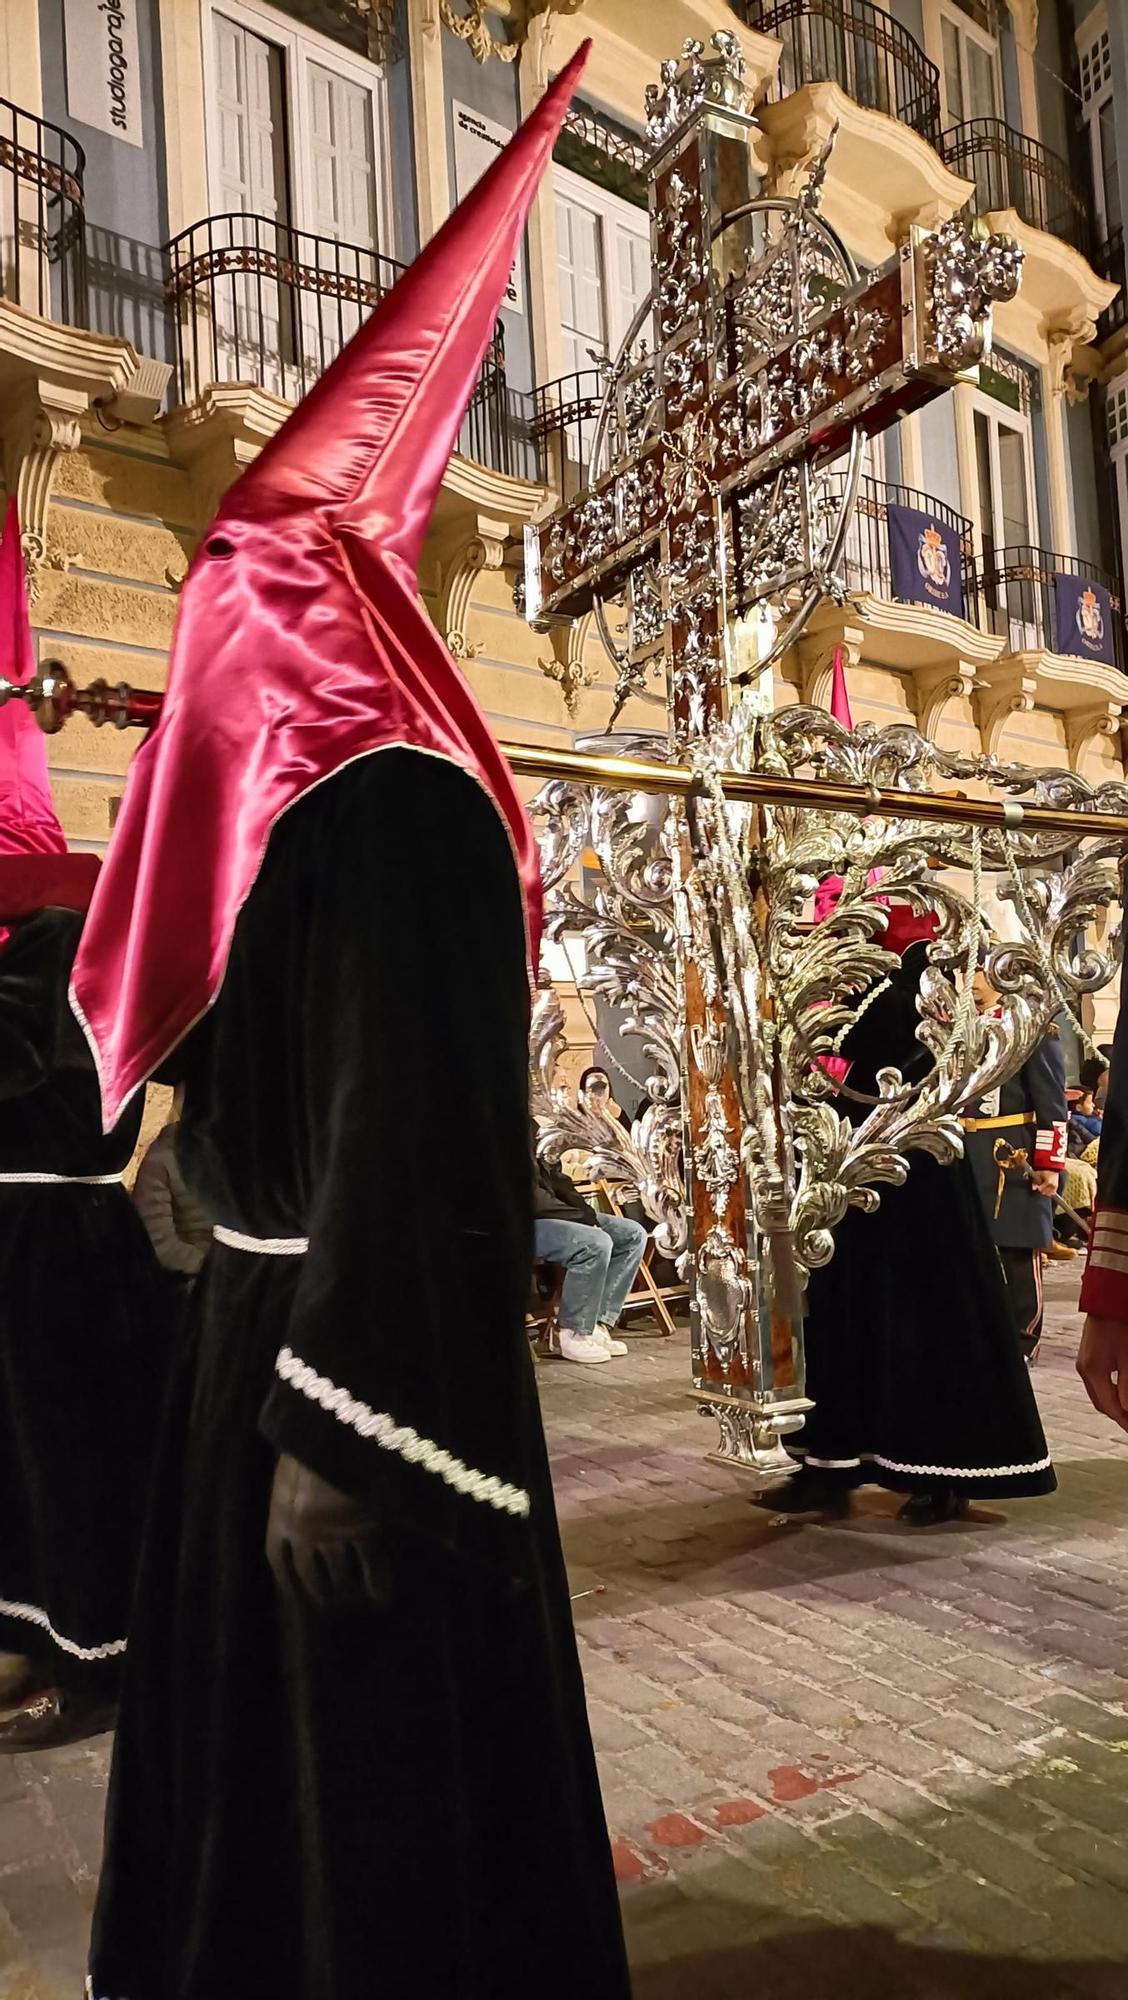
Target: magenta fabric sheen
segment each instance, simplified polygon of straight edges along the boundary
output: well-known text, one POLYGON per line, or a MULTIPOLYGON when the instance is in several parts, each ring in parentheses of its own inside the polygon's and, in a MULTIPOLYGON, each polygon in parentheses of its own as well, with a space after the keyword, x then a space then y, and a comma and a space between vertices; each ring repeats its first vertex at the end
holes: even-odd
POLYGON ((224 975, 235 923, 260 867, 271 829, 283 812, 352 759, 401 744, 457 763, 491 796, 506 826, 524 894, 531 965, 538 952, 543 904, 536 846, 517 788, 475 699, 420 603, 415 569, 424 533, 490 338, 527 215, 589 45, 583 45, 509 145, 222 503, 183 586, 162 720, 131 766, 123 806, 76 959, 71 1000, 95 1051, 108 1130, 126 1102, 214 1001, 224 975))
MULTIPOLYGON (((46 740, 31 712, 17 699, 0 707, 0 856, 27 855, 66 855, 65 839, 54 807, 49 782, 46 740)), ((0 546, 0 674, 21 686, 34 677, 36 661, 29 616, 24 563, 17 502, 13 494, 8 503, 0 546)))

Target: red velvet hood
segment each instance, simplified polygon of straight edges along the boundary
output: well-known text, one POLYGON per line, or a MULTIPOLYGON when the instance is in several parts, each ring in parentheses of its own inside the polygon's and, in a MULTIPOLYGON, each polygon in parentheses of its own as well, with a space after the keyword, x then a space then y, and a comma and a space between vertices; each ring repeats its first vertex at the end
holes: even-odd
POLYGON ((132 764, 123 805, 75 964, 71 1002, 88 1035, 99 1072, 105 1127, 214 1001, 225 973, 234 928, 280 814, 350 761, 392 746, 409 746, 460 765, 489 793, 506 825, 525 894, 531 963, 538 957, 542 894, 535 845, 513 778, 465 681, 419 602, 416 569, 434 503, 501 306, 529 208, 587 53, 585 43, 496 161, 223 501, 184 584, 161 720, 132 764))
POLYGON ((916 942, 933 940, 939 933, 939 916, 933 911, 918 913, 909 904, 889 904, 886 930, 874 940, 884 948, 901 956, 916 942))

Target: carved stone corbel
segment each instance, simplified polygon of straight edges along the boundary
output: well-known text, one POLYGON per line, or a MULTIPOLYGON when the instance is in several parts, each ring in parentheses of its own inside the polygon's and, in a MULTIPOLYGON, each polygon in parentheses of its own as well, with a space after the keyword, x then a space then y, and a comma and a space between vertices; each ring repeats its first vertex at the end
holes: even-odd
POLYGON ((188 470, 191 478, 196 526, 202 530, 210 522, 224 493, 253 461, 289 415, 290 404, 257 387, 240 384, 212 384, 195 403, 176 406, 162 421, 172 461, 188 470))
POLYGON ((974 710, 983 750, 990 755, 997 754, 1003 730, 1013 714, 1033 712, 1037 686, 1036 675, 1030 666, 1019 659, 990 669, 989 676, 982 679, 974 696, 974 710))
POLYGON ((1037 44, 1039 4, 1037 0, 1006 0, 1014 23, 1017 35, 1031 51, 1037 44))
POLYGON ((1116 737, 1120 730, 1123 705, 1112 698, 1085 708, 1067 711, 1063 717, 1070 769, 1079 772, 1081 757, 1087 745, 1098 737, 1116 737))
POLYGON ((1053 394, 1063 394, 1072 405, 1087 399, 1092 377, 1099 373, 1100 357, 1093 354, 1091 367, 1087 353, 1096 337, 1096 323, 1082 312, 1074 310, 1064 318, 1043 322, 1042 331, 1047 343, 1048 370, 1053 394))
POLYGON ((63 453, 76 450, 81 440, 81 419, 89 406, 89 397, 82 390, 44 384, 38 397, 21 398, 18 405, 0 415, 3 438, 4 485, 7 492, 17 497, 28 580, 29 596, 33 602, 39 593, 38 574, 46 560, 48 508, 58 463, 63 453))
POLYGON ((478 516, 476 533, 441 563, 436 621, 449 649, 456 659, 469 662, 482 652, 482 641, 471 641, 468 635, 469 615, 477 579, 483 571, 500 571, 504 568, 509 531, 505 522, 478 516))
POLYGON ((594 676, 585 663, 585 647, 593 616, 589 611, 573 624, 562 621, 553 623, 547 634, 551 649, 551 658, 540 658, 537 663, 545 676, 559 684, 568 714, 574 718, 577 711, 580 692, 593 684, 594 676))
POLYGON ((474 59, 482 65, 493 56, 506 63, 514 62, 522 46, 520 38, 506 43, 495 38, 485 18, 485 8, 481 0, 470 0, 466 13, 459 11, 452 0, 439 0, 441 18, 448 30, 465 43, 474 59))
POLYGON ((917 726, 921 733, 931 740, 949 701, 957 697, 972 701, 980 684, 975 666, 965 661, 957 661, 914 671, 911 677, 912 702, 917 726))

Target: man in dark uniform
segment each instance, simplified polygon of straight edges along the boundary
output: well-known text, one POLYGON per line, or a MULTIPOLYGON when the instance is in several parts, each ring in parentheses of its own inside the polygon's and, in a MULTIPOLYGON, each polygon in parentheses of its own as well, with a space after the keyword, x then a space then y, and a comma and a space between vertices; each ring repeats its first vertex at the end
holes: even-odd
MULTIPOLYGON (((1041 1256, 1052 1240, 1053 1200, 1066 1159, 1067 1112, 1064 1057, 1056 1030, 1051 1029, 1015 1075, 980 1100, 964 1121, 967 1150, 1000 1257, 1019 1339, 1028 1362, 1036 1355, 1043 1324, 1041 1256)), ((981 967, 974 974, 976 1004, 981 1014, 997 1007, 999 996, 981 967)))

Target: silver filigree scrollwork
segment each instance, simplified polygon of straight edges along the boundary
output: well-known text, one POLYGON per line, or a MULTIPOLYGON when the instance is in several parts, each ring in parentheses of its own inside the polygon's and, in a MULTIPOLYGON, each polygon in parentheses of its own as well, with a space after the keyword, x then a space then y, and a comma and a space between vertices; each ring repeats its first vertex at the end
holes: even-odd
MULTIPOLYGON (((572 1150, 583 1157, 585 1173, 615 1185, 626 1199, 638 1199, 656 1223, 655 1242, 663 1255, 680 1256, 687 1242, 685 1182, 681 1162, 680 1065, 681 1053, 673 931, 672 868, 661 814, 640 796, 556 783, 546 786, 531 805, 539 836, 549 938, 578 940, 586 964, 576 983, 584 1000, 601 998, 619 1011, 622 1034, 638 1043, 640 1062, 650 1065, 645 1100, 628 1134, 615 1122, 574 1106, 556 1079, 562 1050, 563 1012, 552 990, 537 997, 532 1034, 533 1103, 541 1125, 541 1147, 553 1158, 572 1150), (583 854, 593 849, 600 869, 593 889, 578 872, 583 854)), ((655 756, 657 747, 650 738, 626 738, 627 754, 655 756)))
POLYGON ((713 33, 709 42, 714 56, 704 59, 704 44, 692 38, 685 40, 680 61, 675 58, 666 59, 660 66, 660 83, 646 88, 646 137, 651 149, 664 145, 704 104, 715 104, 747 114, 752 107, 744 79, 744 55, 735 33, 723 28, 713 33))
POLYGON ((999 234, 989 234, 979 226, 952 219, 935 232, 926 247, 934 358, 949 368, 964 369, 978 363, 990 349, 992 305, 1012 299, 1019 290, 1024 254, 1017 241, 999 234))

